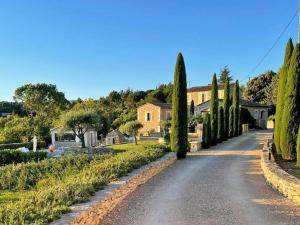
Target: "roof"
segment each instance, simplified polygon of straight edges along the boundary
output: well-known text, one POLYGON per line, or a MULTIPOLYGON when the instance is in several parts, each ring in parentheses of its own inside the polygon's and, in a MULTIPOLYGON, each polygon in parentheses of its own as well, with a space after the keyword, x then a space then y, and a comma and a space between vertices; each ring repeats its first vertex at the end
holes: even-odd
POLYGON ((140 107, 141 107, 147 104, 151 104, 159 107, 165 109, 172 109, 172 104, 170 103, 149 103, 151 102, 147 103, 143 105, 139 106, 140 107))
MULTIPOLYGON (((198 86, 192 87, 187 89, 187 92, 195 92, 206 91, 210 91, 211 89, 211 85, 206 85, 208 86, 198 86)), ((223 90, 225 85, 223 84, 219 84, 218 87, 219 90, 223 90)))
MULTIPOLYGON (((269 106, 255 102, 250 101, 242 99, 240 99, 241 106, 244 107, 262 107, 269 108, 269 106)), ((206 101, 196 106, 200 106, 205 104, 211 101, 209 100, 207 101, 206 101)), ((223 102, 223 99, 219 99, 220 102, 223 102)))
POLYGON ((119 136, 125 136, 118 130, 114 130, 110 132, 109 132, 106 137, 119 136))

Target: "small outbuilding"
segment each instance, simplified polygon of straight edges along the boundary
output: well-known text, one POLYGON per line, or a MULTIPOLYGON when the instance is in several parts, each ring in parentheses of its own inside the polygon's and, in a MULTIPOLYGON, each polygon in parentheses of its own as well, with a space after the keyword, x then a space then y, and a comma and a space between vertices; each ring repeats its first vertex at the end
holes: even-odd
POLYGON ((126 142, 126 140, 124 136, 121 132, 117 130, 115 130, 111 131, 111 132, 107 134, 106 139, 106 145, 110 145, 119 144, 126 142))

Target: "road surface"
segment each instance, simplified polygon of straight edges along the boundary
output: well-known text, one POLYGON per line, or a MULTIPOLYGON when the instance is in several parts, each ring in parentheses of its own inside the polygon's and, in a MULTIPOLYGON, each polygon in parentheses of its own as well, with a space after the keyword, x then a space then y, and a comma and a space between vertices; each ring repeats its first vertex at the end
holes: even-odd
POLYGON ((218 145, 206 151, 189 155, 187 159, 178 161, 163 172, 152 179, 133 193, 114 210, 105 220, 102 224, 109 225, 280 225, 291 224, 300 225, 300 207, 286 199, 266 184, 260 166, 260 153, 262 146, 262 141, 266 139, 267 133, 251 132, 218 145))

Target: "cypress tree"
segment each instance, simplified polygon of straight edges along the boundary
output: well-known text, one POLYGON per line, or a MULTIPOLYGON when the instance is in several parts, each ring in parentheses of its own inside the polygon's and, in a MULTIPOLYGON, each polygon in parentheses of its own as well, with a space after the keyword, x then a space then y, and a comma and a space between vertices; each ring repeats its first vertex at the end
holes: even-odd
POLYGON ((209 148, 211 144, 211 125, 210 116, 207 112, 204 117, 203 127, 202 142, 202 147, 205 148, 209 148))
POLYGON ((240 124, 239 126, 240 120, 239 111, 240 106, 239 101, 239 84, 238 80, 237 80, 234 87, 233 96, 233 101, 232 105, 234 106, 234 122, 233 120, 234 125, 234 129, 233 134, 234 136, 238 136, 239 134, 239 130, 240 124))
POLYGON ((229 137, 233 137, 234 135, 234 110, 235 112, 234 106, 231 106, 229 110, 229 137))
POLYGON ((194 102, 192 99, 190 107, 190 115, 194 115, 194 102))
POLYGON ((217 78, 215 73, 213 76, 211 91, 210 108, 211 132, 211 145, 213 145, 217 144, 218 136, 218 96, 218 91, 217 78))
POLYGON ((297 162, 296 166, 299 167, 300 167, 300 127, 299 127, 297 139, 296 151, 297 155, 297 162))
POLYGON ((173 90, 172 99, 172 114, 171 137, 171 150, 177 153, 177 159, 181 159, 186 157, 188 141, 187 118, 187 93, 186 74, 185 65, 183 57, 181 53, 178 53, 177 59, 175 67, 174 78, 173 90))
POLYGON ((296 142, 299 125, 300 113, 300 47, 298 43, 294 50, 291 58, 290 63, 285 91, 285 95, 284 100, 285 101, 284 106, 280 131, 280 147, 282 158, 288 160, 292 160, 296 157, 295 153, 296 149, 296 142))
POLYGON ((278 154, 281 154, 280 145, 280 130, 281 126, 282 116, 284 105, 284 97, 286 84, 288 73, 290 62, 294 47, 293 44, 292 39, 289 39, 289 40, 286 47, 284 61, 282 66, 279 72, 278 91, 277 96, 276 107, 275 124, 274 137, 274 141, 276 148, 278 154))
POLYGON ((225 141, 228 137, 229 133, 229 117, 230 99, 230 92, 229 79, 230 78, 226 77, 224 89, 224 99, 223 103, 224 117, 224 139, 225 141))
POLYGON ((218 141, 221 142, 224 140, 224 122, 225 124, 224 117, 224 111, 222 106, 219 106, 218 115, 218 141))

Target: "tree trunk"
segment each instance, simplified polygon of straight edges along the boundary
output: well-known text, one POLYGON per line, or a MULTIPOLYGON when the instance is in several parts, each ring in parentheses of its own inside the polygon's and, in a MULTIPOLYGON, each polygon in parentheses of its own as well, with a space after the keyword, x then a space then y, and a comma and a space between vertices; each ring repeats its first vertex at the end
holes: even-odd
POLYGON ((136 136, 134 136, 135 143, 137 146, 137 140, 136 136))
POLYGON ((82 148, 83 148, 87 147, 85 145, 84 134, 81 138, 80 136, 80 139, 82 143, 82 148))

